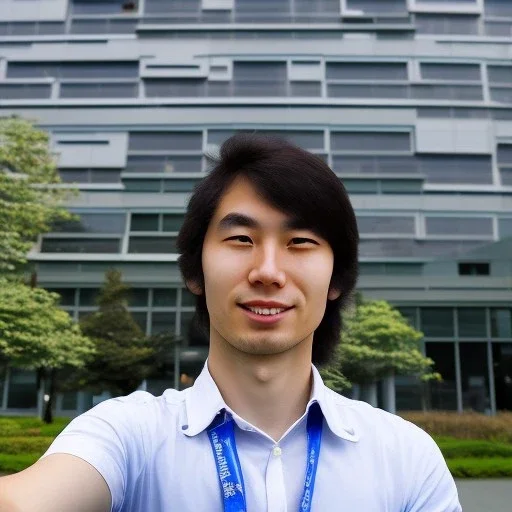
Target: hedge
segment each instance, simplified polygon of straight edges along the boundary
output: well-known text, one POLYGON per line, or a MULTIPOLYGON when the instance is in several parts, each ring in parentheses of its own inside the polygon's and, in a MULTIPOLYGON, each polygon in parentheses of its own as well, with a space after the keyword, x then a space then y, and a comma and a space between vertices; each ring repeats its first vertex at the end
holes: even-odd
POLYGON ((494 457, 496 458, 459 458, 446 460, 448 467, 454 478, 489 478, 512 477, 512 459, 494 457))
POLYGON ((494 416, 487 416, 483 414, 472 412, 465 412, 462 414, 455 412, 401 412, 400 416, 412 422, 433 436, 447 436, 459 439, 466 439, 496 441, 508 443, 512 443, 512 413, 508 412, 501 412, 494 416))

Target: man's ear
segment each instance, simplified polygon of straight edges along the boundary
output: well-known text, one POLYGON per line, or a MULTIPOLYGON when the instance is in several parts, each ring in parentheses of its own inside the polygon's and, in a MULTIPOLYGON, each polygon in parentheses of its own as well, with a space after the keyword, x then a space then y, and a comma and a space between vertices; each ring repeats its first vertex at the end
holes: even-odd
POLYGON ((195 281, 187 281, 185 282, 186 286, 190 292, 196 295, 201 295, 203 294, 203 290, 201 286, 195 281))
POLYGON ((339 290, 336 288, 330 287, 328 293, 328 300, 335 300, 340 297, 341 293, 341 290, 339 290))

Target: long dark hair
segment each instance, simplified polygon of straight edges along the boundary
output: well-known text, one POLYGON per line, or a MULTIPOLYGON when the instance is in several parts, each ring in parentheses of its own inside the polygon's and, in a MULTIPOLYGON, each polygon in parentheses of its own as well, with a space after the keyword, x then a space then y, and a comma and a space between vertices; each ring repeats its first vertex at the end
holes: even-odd
MULTIPOLYGON (((223 194, 236 177, 244 175, 270 205, 298 220, 327 240, 335 254, 331 286, 342 292, 337 300, 328 300, 323 318, 314 334, 312 359, 314 363, 320 365, 328 362, 340 338, 342 327, 341 312, 349 302, 356 283, 358 271, 358 233, 355 215, 347 193, 340 180, 322 159, 302 149, 283 139, 252 134, 236 134, 224 142, 220 150, 220 157, 211 171, 196 187, 189 203, 185 218, 177 239, 177 247, 180 254, 178 262, 184 280, 196 283, 204 290, 204 277, 202 267, 202 247, 208 227, 223 194)), ((204 293, 197 296, 196 311, 198 322, 209 333, 209 317, 204 293)))

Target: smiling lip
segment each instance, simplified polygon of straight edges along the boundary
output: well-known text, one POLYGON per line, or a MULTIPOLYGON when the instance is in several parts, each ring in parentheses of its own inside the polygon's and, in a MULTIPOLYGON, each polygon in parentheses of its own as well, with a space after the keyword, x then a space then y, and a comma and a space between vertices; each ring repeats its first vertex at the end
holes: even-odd
MULTIPOLYGON (((282 320, 284 316, 288 313, 291 307, 289 307, 280 313, 272 315, 262 315, 255 313, 248 309, 243 305, 239 304, 239 306, 243 312, 247 315, 248 318, 256 323, 268 325, 269 324, 273 324, 282 320)), ((255 307, 265 307, 263 306, 252 306, 255 307)))
POLYGON ((238 305, 251 320, 257 323, 267 325, 276 323, 283 319, 283 318, 292 307, 282 303, 274 301, 269 301, 255 300, 253 301, 249 301, 238 305), (285 309, 279 313, 271 315, 261 315, 250 310, 249 307, 271 309, 285 309))
POLYGON ((239 304, 243 307, 255 307, 271 309, 273 308, 284 309, 289 309, 292 307, 285 304, 278 302, 274 301, 269 301, 255 300, 239 304))

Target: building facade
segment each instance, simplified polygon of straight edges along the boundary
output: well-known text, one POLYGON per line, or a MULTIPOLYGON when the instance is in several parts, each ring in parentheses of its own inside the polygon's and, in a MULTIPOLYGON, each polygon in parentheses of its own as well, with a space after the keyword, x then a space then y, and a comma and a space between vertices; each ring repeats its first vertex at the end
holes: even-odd
MULTIPOLYGON (((62 294, 62 306, 77 319, 95 309, 94 299, 109 267, 119 268, 133 289, 132 314, 147 334, 170 330, 183 339, 174 369, 145 383, 146 389, 158 395, 167 387, 188 385, 201 369, 208 346, 188 335, 195 302, 180 280, 175 242, 191 190, 208 170, 208 155, 234 132, 243 130, 282 135, 325 159, 346 185, 356 211, 361 235, 359 288, 366 296, 391 300, 424 335, 423 352, 434 359, 445 380, 425 390, 412 378, 397 378, 397 409, 475 410, 488 413, 512 408, 512 3, 507 0, 152 0, 3 0, 0 11, 0 115, 29 117, 49 133, 63 183, 76 183, 81 192, 68 206, 82 220, 58 226, 40 240, 29 255, 36 266, 39 284, 62 294)), ((0 373, 0 414, 33 414, 42 403, 44 391, 37 393, 35 374, 13 369, 0 373)), ((73 415, 90 407, 100 398, 81 393, 58 396, 57 413, 73 415)))

